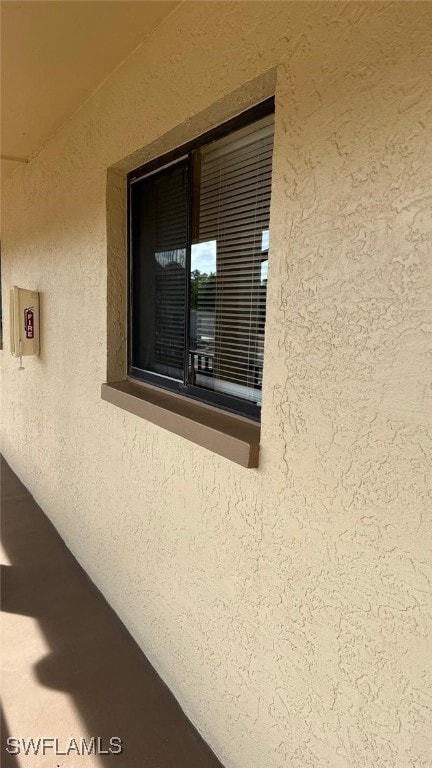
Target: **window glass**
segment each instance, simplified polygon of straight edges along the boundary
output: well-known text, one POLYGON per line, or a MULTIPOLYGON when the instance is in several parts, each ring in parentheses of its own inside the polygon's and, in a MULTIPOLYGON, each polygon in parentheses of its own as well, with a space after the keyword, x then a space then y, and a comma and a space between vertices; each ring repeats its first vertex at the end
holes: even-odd
POLYGON ((191 306, 190 363, 191 376, 195 385, 259 403, 261 402, 266 282, 267 277, 272 150, 273 146, 273 122, 271 117, 236 132, 200 150, 199 221, 198 242, 192 245, 191 276, 194 302, 191 306))
POLYGON ((269 224, 273 139, 273 117, 269 103, 261 113, 267 116, 226 133, 219 132, 217 140, 195 142, 181 158, 130 180, 130 301, 129 358, 131 375, 229 409, 258 418, 261 402, 269 240, 269 224))
POLYGON ((187 164, 181 163, 141 181, 133 187, 133 225, 132 229, 133 247, 132 283, 133 299, 132 362, 135 367, 183 381, 184 367, 187 229, 188 225, 188 181, 187 164))

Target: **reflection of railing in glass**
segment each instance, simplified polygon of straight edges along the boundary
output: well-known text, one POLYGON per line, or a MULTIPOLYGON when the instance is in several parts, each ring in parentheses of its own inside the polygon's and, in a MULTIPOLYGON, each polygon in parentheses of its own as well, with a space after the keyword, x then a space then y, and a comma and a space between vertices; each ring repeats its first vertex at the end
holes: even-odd
MULTIPOLYGON (((215 355, 212 352, 201 349, 190 349, 190 365, 189 369, 191 378, 191 383, 195 384, 199 384, 199 376, 214 377, 214 369, 213 363, 215 355)), ((261 389, 262 385, 262 359, 249 362, 249 368, 251 384, 256 389, 261 389)), ((215 380, 214 386, 210 385, 210 388, 223 392, 223 391, 232 392, 233 387, 233 383, 229 383, 215 380)))
POLYGON ((213 376, 213 363, 214 355, 208 352, 201 350, 197 350, 191 349, 189 353, 190 355, 190 365, 191 383, 195 385, 197 383, 197 377, 201 375, 206 376, 213 376))

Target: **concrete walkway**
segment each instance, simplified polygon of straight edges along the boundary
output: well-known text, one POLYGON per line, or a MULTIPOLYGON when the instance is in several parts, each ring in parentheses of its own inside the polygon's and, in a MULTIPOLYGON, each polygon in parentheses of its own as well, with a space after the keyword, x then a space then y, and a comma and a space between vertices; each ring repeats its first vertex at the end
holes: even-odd
MULTIPOLYGON (((113 768, 222 768, 220 763, 201 739, 123 625, 88 578, 36 503, 3 459, 1 473, 3 563, 2 568, 2 665, 3 719, 1 763, 4 768, 68 768, 102 766, 113 768), (21 739, 51 737, 59 742, 45 742, 45 754, 34 754, 34 748, 25 756, 21 741, 19 754, 14 758, 5 751, 7 736, 21 739), (94 755, 94 751, 109 750, 111 736, 122 739, 123 753, 94 755), (79 757, 72 739, 80 750, 93 752, 79 757), (86 738, 87 748, 82 745, 81 738, 86 738), (72 745, 68 755, 54 754, 67 751, 72 745), (90 742, 92 736, 102 741, 90 742)), ((119 742, 113 742, 110 749, 117 751, 119 742)))

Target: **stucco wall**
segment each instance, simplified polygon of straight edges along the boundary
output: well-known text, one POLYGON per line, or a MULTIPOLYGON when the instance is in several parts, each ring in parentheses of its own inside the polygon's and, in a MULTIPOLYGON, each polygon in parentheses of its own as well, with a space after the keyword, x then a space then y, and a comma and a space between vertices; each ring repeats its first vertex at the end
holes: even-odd
POLYGON ((184 3, 110 78, 28 166, 17 169, 3 198, 2 244, 4 292, 14 283, 42 292, 42 354, 21 372, 6 348, 2 354, 3 452, 142 647, 227 768, 425 768, 432 763, 430 677, 431 641, 430 430, 431 393, 427 368, 430 363, 430 302, 426 294, 431 267, 432 96, 431 67, 432 6, 428 3, 189 3, 184 3), (260 470, 246 470, 99 400, 101 382, 106 379, 107 291, 106 169, 180 125, 187 134, 193 116, 220 102, 220 116, 232 107, 228 94, 277 67, 275 148, 260 470))

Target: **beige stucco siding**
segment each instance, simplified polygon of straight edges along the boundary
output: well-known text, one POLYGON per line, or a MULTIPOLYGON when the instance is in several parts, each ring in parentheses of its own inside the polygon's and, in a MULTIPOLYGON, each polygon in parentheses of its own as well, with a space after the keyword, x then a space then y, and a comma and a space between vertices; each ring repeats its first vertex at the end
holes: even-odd
POLYGON ((227 768, 424 768, 432 763, 430 677, 431 642, 430 389, 432 113, 431 55, 432 11, 431 3, 185 3, 113 74, 30 163, 12 175, 2 199, 2 290, 15 284, 41 291, 41 357, 26 360, 23 372, 8 352, 8 317, 2 363, 3 452, 112 605, 227 768), (274 69, 277 80, 271 234, 260 469, 245 469, 100 400, 100 388, 107 371, 107 260, 106 205, 107 168, 181 126, 185 136, 199 112, 225 119, 233 109, 230 95, 252 81, 268 83, 274 69))

